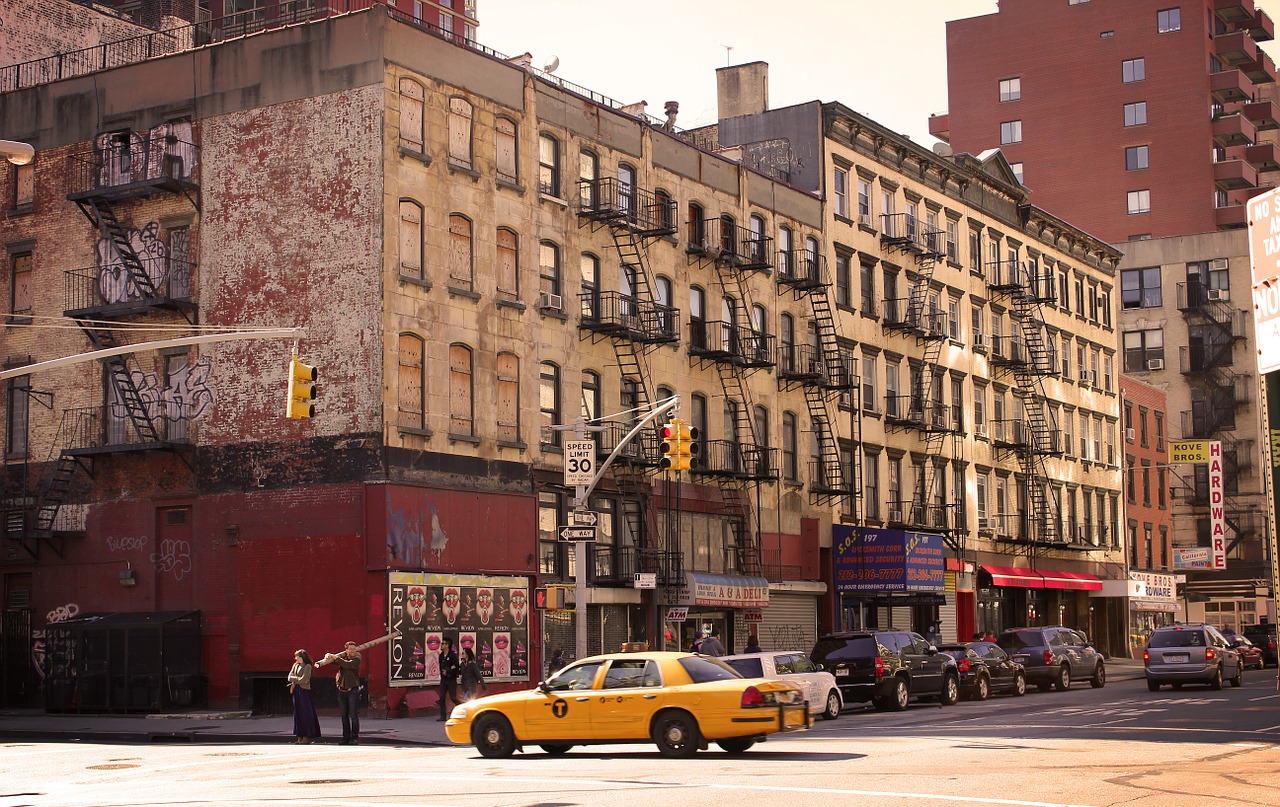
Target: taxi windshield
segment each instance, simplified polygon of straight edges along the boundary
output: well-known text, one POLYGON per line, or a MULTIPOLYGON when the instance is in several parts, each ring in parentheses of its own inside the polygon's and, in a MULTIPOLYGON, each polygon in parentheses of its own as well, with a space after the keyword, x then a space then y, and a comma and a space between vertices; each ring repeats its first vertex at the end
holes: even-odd
POLYGON ((702 683, 743 678, 744 676, 725 663, 714 657, 693 656, 679 659, 681 665, 694 683, 702 683))

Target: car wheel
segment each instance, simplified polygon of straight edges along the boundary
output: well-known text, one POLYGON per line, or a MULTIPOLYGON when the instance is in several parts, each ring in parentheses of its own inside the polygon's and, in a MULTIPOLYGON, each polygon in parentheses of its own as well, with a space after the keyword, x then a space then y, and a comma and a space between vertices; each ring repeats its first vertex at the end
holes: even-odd
POLYGON ((957 677, 952 675, 945 675, 942 691, 938 698, 940 706, 951 706, 956 704, 959 699, 959 687, 957 677))
POLYGON ((509 723, 502 715, 491 714, 483 716, 477 720, 472 729, 472 741, 481 755, 487 758, 502 758, 511 756, 515 748, 515 736, 509 723))
POLYGON ((1090 682, 1091 687, 1096 688, 1101 688, 1105 686, 1106 680, 1106 674, 1104 662, 1099 661, 1093 676, 1091 677, 1090 682))
POLYGON ((990 695, 990 683, 988 677, 984 675, 980 675, 975 685, 973 692, 973 699, 979 701, 984 701, 988 699, 990 695))
POLYGON ((1022 672, 1018 672, 1015 677, 1015 681, 1013 693, 1017 696, 1025 696, 1027 689, 1025 676, 1022 672))
POLYGON ((822 714, 822 719, 831 720, 836 718, 840 715, 842 702, 839 694, 836 690, 831 690, 827 696, 826 707, 822 714))
POLYGON ((1243 665, 1239 665, 1237 668, 1236 675, 1230 679, 1230 683, 1233 688, 1241 687, 1243 682, 1243 665))
POLYGON ((1223 679, 1222 671, 1221 667, 1217 667, 1214 671, 1213 675, 1209 682, 1210 689, 1217 690, 1222 689, 1223 679))
POLYGON ((874 699, 873 704, 879 711, 901 711, 906 709, 908 705, 910 694, 905 680, 900 677, 894 679, 893 688, 889 695, 874 699))
POLYGON ((566 744, 544 744, 539 747, 546 753, 552 755, 562 755, 569 751, 574 746, 566 744))
POLYGON ((1147 686, 1150 692, 1157 692, 1160 688, 1160 684, 1155 681, 1147 680, 1147 686))
POLYGON ((1071 676, 1069 667, 1065 664, 1060 667, 1053 686, 1059 691, 1066 691, 1070 688, 1071 682, 1071 676))
POLYGON ((678 758, 691 756, 698 750, 699 742, 697 723, 688 713, 677 711, 667 711, 659 714, 653 723, 652 738, 663 756, 678 758))
POLYGON ((755 740, 748 738, 727 738, 716 742, 725 751, 730 754, 740 754, 746 751, 755 744, 755 740))

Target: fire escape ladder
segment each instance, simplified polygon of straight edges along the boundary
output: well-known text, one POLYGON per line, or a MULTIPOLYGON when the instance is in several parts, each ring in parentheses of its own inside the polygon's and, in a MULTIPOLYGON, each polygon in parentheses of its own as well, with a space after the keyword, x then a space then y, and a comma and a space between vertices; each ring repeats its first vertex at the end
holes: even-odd
POLYGON ((726 485, 718 485, 721 499, 720 505, 721 511, 726 517, 730 528, 739 570, 744 576, 762 576, 762 559, 761 548, 752 529, 753 512, 744 484, 726 485))
POLYGON ((138 296, 142 299, 151 299, 158 296, 158 291, 140 258, 134 249, 127 229, 119 220, 110 202, 104 197, 90 197, 77 202, 83 212, 98 229, 103 238, 110 240, 125 270, 129 285, 137 290, 138 296))
MULTIPOLYGON (((115 393, 114 400, 109 400, 108 409, 119 406, 134 428, 140 442, 155 443, 161 441, 161 436, 131 373, 128 362, 132 354, 121 354, 102 359, 115 393)), ((110 328, 89 320, 76 320, 78 324, 87 335, 96 349, 106 349, 118 347, 118 343, 110 328)))

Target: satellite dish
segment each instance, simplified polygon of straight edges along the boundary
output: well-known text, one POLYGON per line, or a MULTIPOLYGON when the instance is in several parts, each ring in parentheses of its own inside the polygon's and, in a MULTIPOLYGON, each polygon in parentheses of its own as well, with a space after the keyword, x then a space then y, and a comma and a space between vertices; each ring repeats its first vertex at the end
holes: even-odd
POLYGON ((554 72, 559 66, 560 62, 558 56, 552 55, 543 67, 543 71, 549 74, 554 72))

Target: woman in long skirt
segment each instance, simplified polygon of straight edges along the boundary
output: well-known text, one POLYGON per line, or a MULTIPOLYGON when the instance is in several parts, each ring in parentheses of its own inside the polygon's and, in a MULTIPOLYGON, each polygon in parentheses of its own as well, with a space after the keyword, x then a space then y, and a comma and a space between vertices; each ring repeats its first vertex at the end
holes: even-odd
POLYGON ((294 664, 288 676, 293 701, 295 742, 305 744, 321 736, 318 718, 311 692, 312 661, 307 651, 300 649, 294 655, 294 664))

